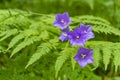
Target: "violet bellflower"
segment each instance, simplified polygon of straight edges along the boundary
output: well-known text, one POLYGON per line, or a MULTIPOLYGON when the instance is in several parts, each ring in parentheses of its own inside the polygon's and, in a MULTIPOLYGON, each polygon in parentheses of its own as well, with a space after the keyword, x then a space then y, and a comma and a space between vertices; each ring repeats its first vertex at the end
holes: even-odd
POLYGON ((60 35, 59 40, 64 41, 64 40, 68 40, 69 39, 68 35, 70 31, 70 29, 68 28, 64 29, 62 31, 61 37, 60 35))
POLYGON ((53 25, 58 27, 63 30, 64 29, 68 27, 71 22, 71 20, 69 16, 68 12, 64 12, 63 14, 56 14, 56 19, 54 23, 53 24, 53 25))
POLYGON ((94 36, 94 35, 92 31, 92 26, 88 25, 81 24, 80 27, 75 28, 72 32, 69 33, 69 37, 70 43, 72 46, 79 45, 80 46, 84 46, 85 42, 90 39, 95 37, 94 36))
POLYGON ((95 37, 93 32, 92 31, 92 27, 93 26, 89 25, 80 24, 80 29, 82 34, 84 34, 86 41, 90 39, 95 37))
POLYGON ((83 69, 87 64, 89 64, 94 62, 92 55, 93 51, 94 50, 89 49, 81 48, 78 50, 78 52, 74 58, 83 69))

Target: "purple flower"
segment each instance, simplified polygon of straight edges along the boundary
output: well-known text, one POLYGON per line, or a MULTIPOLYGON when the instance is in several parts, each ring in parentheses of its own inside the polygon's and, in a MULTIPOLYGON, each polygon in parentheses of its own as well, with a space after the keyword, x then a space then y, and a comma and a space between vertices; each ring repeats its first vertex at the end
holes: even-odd
POLYGON ((62 41, 67 40, 69 39, 68 35, 70 31, 70 29, 68 28, 64 29, 63 28, 61 36, 58 38, 62 41))
POLYGON ((93 32, 92 31, 92 27, 93 26, 89 25, 80 24, 80 29, 81 33, 85 35, 86 36, 85 39, 88 40, 95 37, 93 32))
POLYGON ((81 24, 80 27, 75 28, 72 32, 69 33, 69 39, 72 46, 79 45, 80 46, 84 46, 85 42, 90 39, 95 37, 94 36, 94 35, 92 31, 92 26, 88 25, 81 24))
POLYGON ((94 62, 92 55, 93 51, 94 50, 89 49, 81 48, 79 49, 77 54, 74 58, 82 68, 86 66, 86 65, 94 62))
POLYGON ((64 29, 68 27, 71 22, 71 18, 70 20, 68 12, 64 12, 63 14, 56 14, 56 19, 54 23, 53 24, 53 25, 58 27, 62 29, 64 29))

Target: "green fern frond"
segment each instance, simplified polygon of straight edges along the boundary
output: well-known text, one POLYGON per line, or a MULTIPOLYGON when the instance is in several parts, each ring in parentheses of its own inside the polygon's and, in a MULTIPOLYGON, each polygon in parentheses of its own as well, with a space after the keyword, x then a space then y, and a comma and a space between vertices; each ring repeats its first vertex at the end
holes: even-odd
POLYGON ((61 32, 59 28, 55 27, 54 27, 50 24, 51 25, 45 24, 49 22, 42 22, 42 19, 41 21, 35 22, 34 22, 30 25, 30 29, 34 29, 40 31, 38 32, 44 31, 48 31, 50 35, 51 34, 54 35, 55 37, 55 35, 59 36, 61 32))
POLYGON ((22 49, 26 47, 26 46, 30 46, 28 45, 35 43, 33 42, 40 41, 41 40, 39 36, 33 36, 31 37, 26 39, 22 42, 16 46, 16 47, 12 52, 11 56, 9 57, 11 57, 22 49))
POLYGON ((60 56, 58 57, 56 62, 55 65, 56 77, 57 77, 59 71, 63 64, 68 58, 70 54, 69 51, 69 49, 66 49, 62 51, 60 56))
POLYGON ((120 65, 120 48, 119 50, 115 50, 113 51, 114 53, 113 52, 114 59, 113 57, 113 62, 115 66, 115 70, 117 73, 118 68, 120 65))
POLYGON ((49 43, 53 45, 49 45, 51 46, 51 48, 55 49, 59 48, 57 46, 59 45, 58 41, 59 42, 58 38, 54 37, 56 38, 50 40, 49 43))
POLYGON ((119 30, 116 28, 115 28, 112 26, 111 25, 109 22, 103 19, 98 17, 90 16, 86 15, 88 16, 84 16, 78 17, 73 18, 73 24, 76 23, 81 23, 88 24, 93 26, 93 31, 98 32, 99 34, 99 32, 107 34, 113 34, 119 36, 120 36, 119 32, 120 34, 120 30, 119 30))
POLYGON ((74 58, 74 57, 77 53, 78 51, 78 47, 77 46, 72 49, 70 55, 71 53, 70 57, 72 66, 73 71, 75 68, 76 62, 74 58))
POLYGON ((44 55, 50 52, 50 50, 51 50, 56 47, 55 46, 57 43, 57 41, 53 41, 56 39, 53 39, 48 42, 40 44, 40 47, 39 45, 36 51, 32 56, 27 64, 25 68, 26 68, 32 64, 39 59, 44 55), (55 43, 50 43, 53 42, 55 43))
POLYGON ((11 29, 16 28, 20 30, 23 29, 21 30, 28 28, 32 21, 33 20, 28 19, 28 17, 24 15, 27 13, 24 11, 14 10, 8 11, 10 10, 0 10, 0 14, 2 19, 0 19, 0 29, 6 29, 13 28, 11 29))
POLYGON ((2 41, 9 37, 18 33, 18 30, 17 29, 13 29, 11 30, 6 31, 2 33, 1 32, 1 37, 0 41, 2 41), (2 38, 2 36, 3 36, 3 37, 2 38))
MULTIPOLYGON (((16 9, 10 9, 8 10, 0 10, 0 15, 3 15, 1 17, 6 16, 19 15, 23 15, 28 14, 28 12, 16 9)), ((1 19, 2 18, 0 18, 0 19, 1 19)))
POLYGON ((55 35, 58 36, 59 36, 61 32, 60 29, 59 29, 56 27, 50 27, 46 29, 48 31, 54 35, 55 37, 55 35))
POLYGON ((103 50, 103 62, 105 66, 105 70, 107 70, 107 67, 110 62, 111 55, 111 51, 109 47, 104 47, 103 50))
MULTIPOLYGON (((100 62, 97 60, 102 60, 105 66, 105 70, 107 70, 107 67, 110 62, 110 60, 113 56, 114 57, 113 60, 112 64, 115 66, 115 70, 116 72, 120 64, 119 59, 120 55, 119 57, 120 54, 119 53, 120 49, 119 44, 120 46, 120 42, 112 43, 114 42, 110 42, 106 41, 108 42, 102 41, 89 41, 89 43, 88 41, 86 45, 94 49, 94 53, 93 54, 95 62, 95 64, 98 64, 100 62), (101 54, 101 51, 103 51, 103 55, 99 55, 101 54), (98 48, 99 50, 100 51, 97 50, 98 48), (103 61, 102 59, 103 56, 103 61)), ((97 65, 96 67, 98 67, 97 65)))
POLYGON ((44 30, 46 31, 41 32, 41 35, 40 36, 42 40, 49 39, 49 36, 48 31, 44 30))
POLYGON ((28 29, 23 31, 20 33, 27 37, 34 36, 35 35, 39 35, 39 32, 36 30, 32 29, 28 29))
POLYGON ((7 19, 3 22, 2 21, 0 25, 4 25, 8 26, 12 28, 16 28, 21 30, 22 29, 23 30, 27 28, 28 28, 31 23, 31 19, 30 21, 27 17, 20 15, 16 16, 13 16, 7 19))
POLYGON ((93 16, 91 15, 82 15, 84 16, 76 17, 75 18, 75 19, 73 17, 73 22, 75 20, 75 23, 77 21, 78 23, 78 19, 81 20, 88 20, 95 21, 103 23, 110 25, 110 23, 106 20, 102 18, 93 16))
POLYGON ((39 59, 44 55, 48 53, 50 50, 47 46, 46 48, 46 43, 45 45, 44 43, 40 45, 35 53, 33 54, 25 68, 26 68, 32 64, 39 59))
POLYGON ((71 54, 76 53, 75 49, 73 48, 65 48, 64 50, 60 52, 60 56, 58 57, 56 61, 55 66, 56 78, 58 75, 58 73, 66 60, 69 58, 70 58, 71 54))
POLYGON ((20 40, 24 38, 24 35, 22 34, 18 34, 20 35, 15 36, 10 42, 8 46, 8 49, 7 50, 11 48, 20 40))
POLYGON ((101 59, 100 49, 96 46, 96 48, 94 45, 93 52, 94 64, 93 62, 94 67, 93 70, 95 70, 99 65, 99 63, 101 59))
POLYGON ((11 40, 8 46, 8 49, 12 48, 17 42, 26 37, 27 38, 31 36, 34 36, 35 34, 35 36, 39 34, 40 33, 36 30, 29 29, 27 30, 21 31, 20 33, 11 40))
POLYGON ((4 36, 5 34, 6 36, 7 31, 1 31, 0 33, 0 37, 4 36))
POLYGON ((40 22, 41 20, 43 24, 44 23, 48 25, 54 24, 53 23, 55 19, 55 16, 53 15, 47 15, 45 16, 41 16, 40 18, 40 22))
POLYGON ((74 59, 74 56, 72 56, 71 59, 72 68, 74 71, 76 62, 74 59))

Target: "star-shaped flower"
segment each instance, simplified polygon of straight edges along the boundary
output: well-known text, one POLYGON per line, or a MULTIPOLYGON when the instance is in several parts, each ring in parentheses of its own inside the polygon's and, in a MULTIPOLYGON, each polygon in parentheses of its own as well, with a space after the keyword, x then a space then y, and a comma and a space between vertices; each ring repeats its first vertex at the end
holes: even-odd
POLYGON ((86 66, 86 65, 94 62, 92 55, 93 51, 94 50, 89 49, 81 48, 79 49, 77 54, 74 58, 82 68, 86 66))
POLYGON ((68 12, 64 12, 63 14, 56 14, 56 19, 54 23, 53 24, 53 25, 58 27, 62 29, 64 29, 68 27, 71 22, 71 20, 69 16, 68 12))
POLYGON ((69 39, 72 46, 79 45, 80 46, 84 46, 85 42, 90 39, 95 37, 94 36, 94 35, 92 31, 92 26, 88 25, 81 24, 80 27, 75 28, 72 32, 69 33, 69 39))
POLYGON ((69 39, 68 35, 70 31, 70 29, 68 28, 64 29, 63 28, 61 36, 58 38, 62 41, 67 40, 69 39))
POLYGON ((92 31, 92 27, 93 26, 89 25, 80 24, 80 29, 81 33, 85 35, 86 36, 85 39, 88 40, 95 37, 93 32, 92 31))

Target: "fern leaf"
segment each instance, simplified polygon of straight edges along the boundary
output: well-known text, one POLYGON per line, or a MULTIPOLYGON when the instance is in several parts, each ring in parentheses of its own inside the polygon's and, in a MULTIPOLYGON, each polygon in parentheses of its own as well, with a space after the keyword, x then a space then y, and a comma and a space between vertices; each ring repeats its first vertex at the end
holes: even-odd
POLYGON ((33 29, 28 29, 23 31, 20 33, 27 37, 34 36, 35 35, 39 35, 39 32, 37 30, 33 29))
POLYGON ((11 56, 9 57, 11 57, 22 49, 31 44, 35 42, 35 41, 39 41, 39 39, 40 41, 39 36, 34 36, 32 37, 31 37, 27 39, 19 44, 17 46, 12 52, 11 56))
POLYGON ((4 35, 0 40, 1 41, 2 41, 7 38, 18 33, 18 30, 17 29, 14 29, 6 31, 5 37, 4 35))
POLYGON ((97 68, 99 65, 99 63, 101 59, 100 49, 96 46, 95 48, 94 46, 93 56, 94 60, 94 64, 92 64, 96 67, 94 68, 93 69, 93 70, 97 68))
MULTIPOLYGON (((15 28, 23 30, 29 27, 32 21, 29 19, 27 19, 29 18, 25 16, 22 14, 26 14, 27 13, 22 13, 22 11, 20 12, 21 11, 12 10, 12 12, 7 10, 4 10, 0 12, 0 13, 3 18, 4 19, 0 20, 0 26, 2 27, 6 26, 4 27, 9 26, 7 27, 12 29, 15 28)), ((23 10, 23 12, 24 12, 24 11, 23 10)))
MULTIPOLYGON (((100 56, 97 55, 99 55, 101 52, 96 49, 97 48, 103 51, 103 62, 105 66, 105 70, 106 70, 108 65, 110 61, 110 57, 111 59, 113 55, 114 59, 113 57, 113 63, 111 63, 115 65, 115 71, 117 71, 119 66, 120 66, 120 54, 119 53, 120 49, 119 44, 120 46, 120 42, 112 43, 114 42, 110 42, 106 41, 108 42, 102 41, 89 41, 88 43, 87 41, 87 46, 89 46, 94 49, 94 53, 93 57, 94 55, 94 61, 96 61, 98 62, 93 63, 96 65, 97 64, 98 65, 99 62, 97 61, 100 60, 102 60, 101 56, 102 58, 101 54, 100 56), (98 54, 95 54, 96 52, 97 51, 98 54), (95 48, 95 45, 97 47, 95 48), (98 56, 99 57, 95 57, 97 56, 98 56), (97 58, 98 60, 96 60, 97 58)), ((97 67, 99 66, 96 66, 96 68, 97 67)))
POLYGON ((49 42, 43 43, 39 46, 38 47, 38 48, 34 54, 33 54, 25 68, 27 68, 29 66, 42 57, 42 55, 44 55, 50 52, 51 49, 56 49, 57 44, 58 40, 55 38, 56 39, 51 39, 49 42))
POLYGON ((50 40, 49 42, 51 45, 50 44, 51 48, 57 49, 58 44, 59 46, 58 41, 59 43, 58 37, 56 38, 55 36, 55 38, 50 40))
POLYGON ((1 37, 5 35, 6 33, 6 31, 1 31, 0 36, 1 37))
POLYGON ((113 62, 115 66, 115 70, 117 73, 118 68, 120 65, 120 51, 119 50, 115 50, 113 55, 114 57, 113 62))
POLYGON ((72 55, 70 55, 71 59, 72 68, 74 71, 76 62, 74 59, 75 54, 76 55, 78 48, 79 47, 74 47, 73 50, 72 49, 70 54, 72 55))
POLYGON ((51 44, 49 43, 42 43, 38 48, 34 54, 33 54, 25 68, 26 68, 32 64, 39 59, 44 55, 50 52, 51 48, 51 44))
POLYGON ((16 36, 12 39, 8 46, 8 49, 12 48, 17 42, 25 37, 27 37, 34 36, 39 34, 37 30, 28 29, 23 31, 22 31, 16 36))
POLYGON ((49 35, 47 31, 46 30, 40 33, 42 34, 40 36, 42 40, 48 39, 49 37, 49 35))
POLYGON ((11 57, 16 53, 20 51, 22 49, 28 45, 32 44, 33 42, 34 41, 30 38, 28 39, 23 42, 22 42, 18 45, 17 46, 12 52, 11 56, 9 57, 11 57))
POLYGON ((8 46, 8 49, 7 50, 11 48, 20 40, 24 38, 24 35, 22 34, 18 34, 20 35, 15 36, 10 42, 8 46))
POLYGON ((111 34, 111 33, 115 35, 120 36, 119 32, 120 34, 120 30, 116 28, 115 28, 112 26, 111 25, 109 22, 101 18, 97 17, 90 16, 86 15, 87 16, 84 16, 73 18, 74 23, 81 23, 88 24, 93 26, 93 31, 98 32, 98 33, 101 32, 107 34, 111 34), (74 20, 75 20, 75 21, 74 22, 74 20))
POLYGON ((103 50, 103 62, 105 66, 105 70, 107 70, 107 67, 110 61, 111 55, 111 50, 108 48, 104 47, 103 50))
POLYGON ((73 18, 73 22, 75 19, 75 22, 78 22, 78 18, 80 20, 88 20, 91 21, 89 20, 93 21, 102 22, 102 23, 110 25, 110 23, 106 20, 102 18, 93 16, 91 15, 84 15, 79 17, 73 18))
POLYGON ((71 57, 72 68, 74 71, 76 62, 73 57, 71 57))
POLYGON ((63 65, 63 64, 70 56, 71 52, 74 52, 70 49, 72 48, 65 48, 64 50, 60 52, 60 55, 57 59, 55 65, 56 77, 57 77, 59 71, 63 65))

